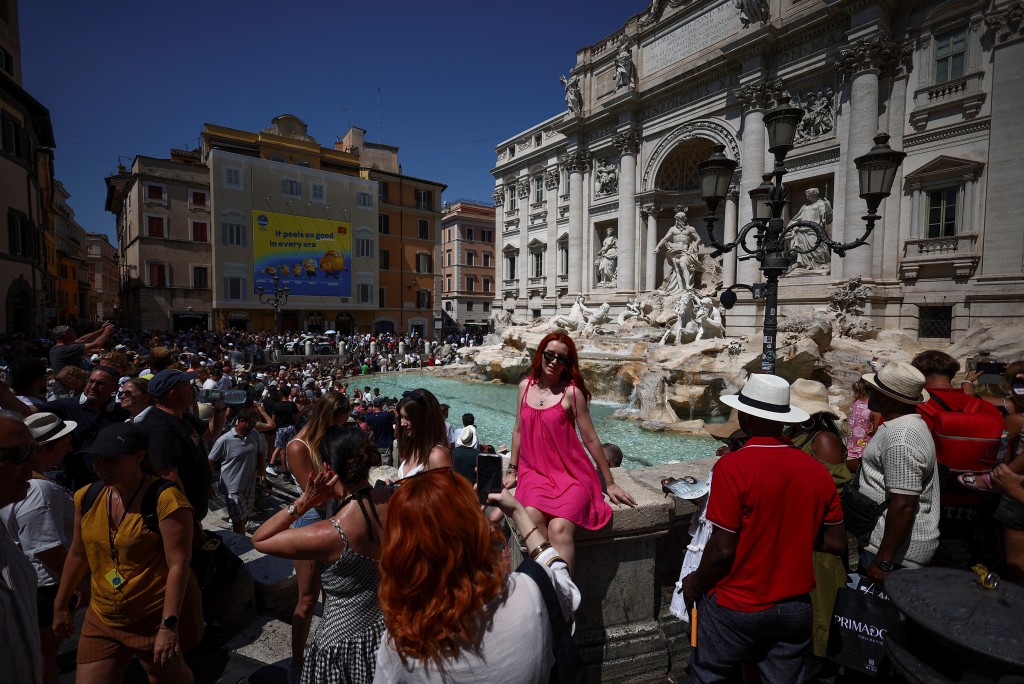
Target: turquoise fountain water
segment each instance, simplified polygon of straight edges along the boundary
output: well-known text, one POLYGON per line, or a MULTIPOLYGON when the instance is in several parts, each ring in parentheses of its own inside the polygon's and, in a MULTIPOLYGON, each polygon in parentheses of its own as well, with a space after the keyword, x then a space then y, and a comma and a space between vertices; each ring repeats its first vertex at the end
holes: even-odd
MULTIPOLYGON (((421 387, 435 394, 440 402, 450 404, 449 418, 453 425, 460 427, 463 413, 473 413, 481 441, 486 444, 510 445, 515 416, 517 395, 516 386, 465 381, 436 377, 430 371, 381 374, 352 378, 348 392, 367 386, 379 387, 382 395, 400 397, 403 391, 421 387)), ((597 433, 602 442, 611 442, 620 446, 624 454, 623 468, 638 468, 710 457, 714 455, 717 444, 713 439, 665 433, 656 433, 643 430, 635 422, 612 419, 612 414, 623 405, 593 402, 590 409, 597 433)))

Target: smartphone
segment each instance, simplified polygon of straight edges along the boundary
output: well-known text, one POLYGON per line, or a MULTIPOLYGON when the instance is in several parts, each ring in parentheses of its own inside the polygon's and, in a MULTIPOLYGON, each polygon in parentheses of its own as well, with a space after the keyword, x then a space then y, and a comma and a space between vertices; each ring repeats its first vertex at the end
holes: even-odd
POLYGON ((477 454, 477 490, 479 502, 483 505, 487 504, 488 494, 500 492, 502 487, 502 473, 503 459, 499 455, 477 454))
POLYGON ((984 374, 1004 375, 1008 364, 1004 362, 986 362, 980 361, 976 363, 976 370, 980 371, 984 374))

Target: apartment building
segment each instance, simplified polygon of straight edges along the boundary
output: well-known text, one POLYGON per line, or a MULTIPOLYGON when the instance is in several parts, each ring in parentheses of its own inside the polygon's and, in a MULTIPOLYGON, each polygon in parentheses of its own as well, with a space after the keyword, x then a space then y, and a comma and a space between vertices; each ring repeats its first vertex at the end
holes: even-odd
POLYGON ((495 253, 494 232, 495 210, 493 204, 464 199, 459 199, 445 204, 442 215, 441 265, 442 287, 442 308, 458 330, 486 333, 491 315, 491 304, 495 296, 495 253))
POLYGON ((118 320, 120 316, 120 301, 118 260, 117 249, 110 243, 106 234, 90 232, 86 232, 86 259, 92 295, 90 302, 90 319, 97 322, 108 320, 118 320))

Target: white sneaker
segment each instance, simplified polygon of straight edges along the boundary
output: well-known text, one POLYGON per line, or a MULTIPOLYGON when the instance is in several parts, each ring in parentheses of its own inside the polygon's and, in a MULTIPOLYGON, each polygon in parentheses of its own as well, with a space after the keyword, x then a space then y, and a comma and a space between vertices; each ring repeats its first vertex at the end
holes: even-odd
POLYGON ((275 476, 275 477, 281 475, 273 465, 268 465, 265 469, 265 471, 268 475, 275 476))

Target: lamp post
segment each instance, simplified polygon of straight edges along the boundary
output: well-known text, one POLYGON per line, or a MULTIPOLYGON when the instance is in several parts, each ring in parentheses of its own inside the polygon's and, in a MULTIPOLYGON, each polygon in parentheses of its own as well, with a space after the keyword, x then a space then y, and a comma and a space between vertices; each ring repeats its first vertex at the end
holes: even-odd
MULTIPOLYGON (((860 197, 866 201, 868 212, 863 218, 866 224, 863 234, 851 242, 840 243, 832 240, 823 225, 808 220, 798 220, 785 224, 781 216, 787 200, 787 189, 783 184, 786 156, 792 149, 798 125, 804 113, 802 109, 789 105, 789 96, 782 96, 779 105, 763 115, 769 141, 769 150, 776 158, 773 172, 765 175, 761 185, 750 191, 753 219, 740 229, 735 240, 728 243, 719 242, 714 236, 715 212, 721 201, 725 199, 738 162, 724 156, 724 145, 716 145, 711 156, 698 164, 702 197, 708 206, 708 216, 704 218, 713 258, 740 248, 746 255, 738 259, 756 258, 764 275, 763 294, 765 301, 763 335, 762 372, 775 374, 776 353, 778 281, 800 254, 809 254, 823 245, 834 254, 844 258, 847 251, 864 245, 881 217, 876 212, 881 201, 890 195, 896 171, 906 156, 905 152, 892 150, 887 143, 889 136, 882 132, 874 137, 875 146, 867 153, 855 159, 860 185, 860 197), (787 247, 787 236, 796 228, 808 229, 814 236, 813 244, 802 248, 787 247), (753 246, 748 244, 747 237, 753 237, 753 246)), ((729 309, 735 301, 735 294, 730 287, 721 303, 729 309)))
POLYGON ((290 292, 289 287, 279 287, 280 280, 278 276, 273 276, 274 293, 265 295, 264 286, 258 286, 257 291, 260 303, 264 305, 270 304, 273 307, 275 320, 274 329, 275 335, 280 335, 280 330, 281 316, 280 312, 282 307, 287 303, 290 292))

